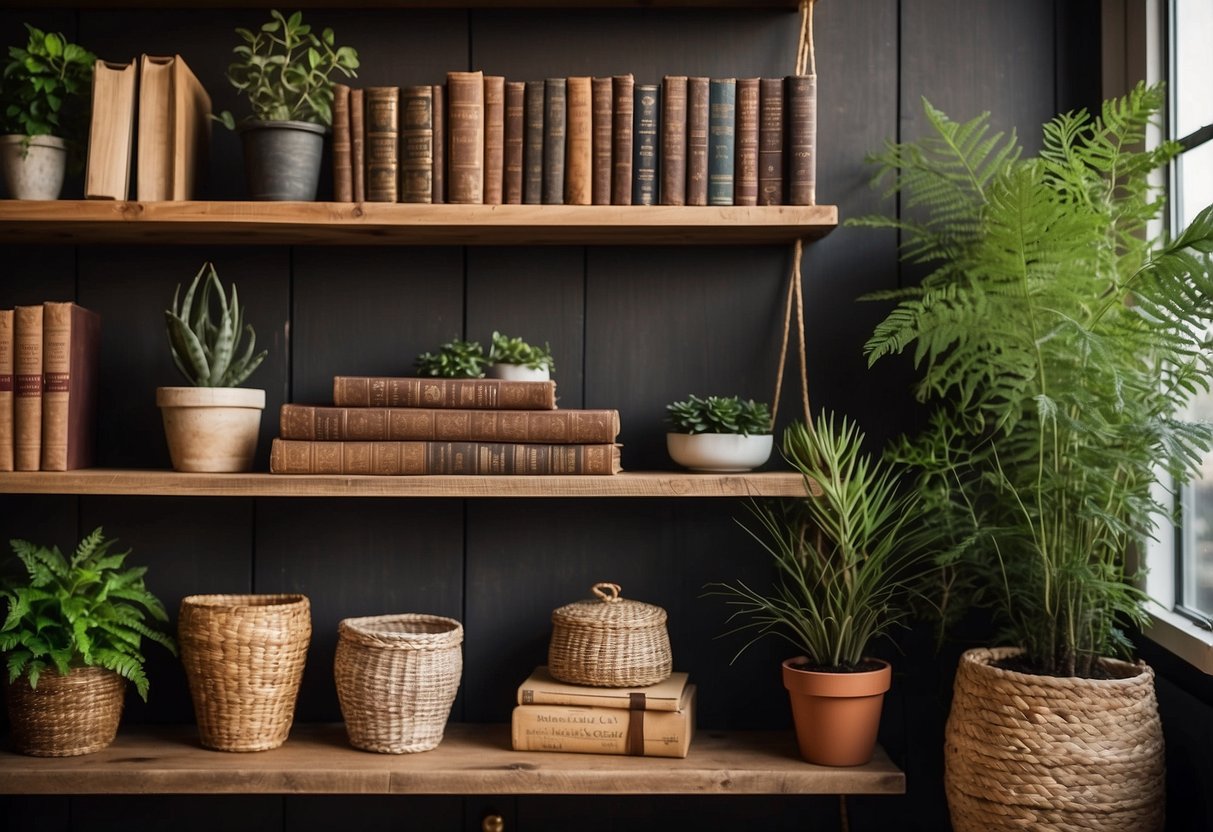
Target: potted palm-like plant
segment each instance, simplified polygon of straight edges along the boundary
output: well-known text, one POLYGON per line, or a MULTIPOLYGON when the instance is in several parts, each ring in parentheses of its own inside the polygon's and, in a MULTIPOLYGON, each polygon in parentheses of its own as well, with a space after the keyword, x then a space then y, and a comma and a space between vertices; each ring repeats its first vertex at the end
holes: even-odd
POLYGON ((667 450, 673 461, 693 471, 712 472, 744 472, 764 464, 769 457, 773 446, 770 411, 767 404, 737 397, 708 396, 704 399, 691 393, 687 399, 670 403, 667 407, 667 419, 674 429, 667 434, 667 450))
POLYGON ((172 305, 164 314, 174 364, 191 386, 157 388, 156 399, 161 411, 174 470, 193 472, 240 472, 250 470, 256 449, 262 410, 265 405, 265 390, 239 387, 263 361, 268 351, 255 352, 256 339, 253 327, 246 323, 234 284, 227 298, 212 263, 205 263, 180 299, 180 286, 175 290, 172 305))
POLYGON ((782 662, 783 681, 789 695, 801 755, 807 762, 847 767, 867 763, 874 751, 884 695, 892 682, 889 662, 869 657, 869 647, 909 613, 907 588, 919 578, 925 538, 911 528, 921 502, 917 491, 899 489, 897 466, 863 451, 865 436, 852 421, 823 414, 814 428, 797 421, 785 430, 782 454, 805 477, 806 493, 819 495, 773 505, 751 504, 758 528, 747 529, 771 557, 778 574, 772 590, 762 591, 743 584, 712 583, 709 594, 724 596, 734 611, 728 620, 744 620, 732 631, 756 634, 741 650, 762 636, 775 635, 790 642, 800 655, 782 662))
POLYGON ((1105 103, 1099 116, 1068 112, 1045 125, 1040 156, 1025 159, 1014 136, 990 135, 986 115, 958 124, 926 103, 930 134, 911 144, 891 144, 874 160, 915 214, 913 221, 868 217, 863 224, 901 229, 906 258, 935 267, 918 288, 905 292, 865 346, 870 362, 911 348, 922 373, 916 395, 933 407, 927 429, 903 442, 899 456, 916 468, 927 518, 948 560, 949 597, 987 602, 1003 628, 998 648, 968 651, 961 660, 946 735, 946 787, 954 828, 963 831, 1035 827, 1161 830, 1164 796, 1162 737, 1150 667, 1131 659, 1125 627, 1144 623, 1146 600, 1126 559, 1172 511, 1151 491, 1163 476, 1190 479, 1213 439, 1210 427, 1179 418, 1191 397, 1213 384, 1207 332, 1213 317, 1213 209, 1206 209, 1173 241, 1150 236, 1162 206, 1147 178, 1178 151, 1172 142, 1141 151, 1147 126, 1165 101, 1161 87, 1140 85, 1128 95, 1105 103), (1017 771, 1014 787, 1004 777, 1009 765, 1017 771))
POLYGON ((487 369, 487 377, 511 380, 540 381, 549 380, 554 370, 554 360, 549 346, 546 342, 542 347, 532 345, 518 337, 512 337, 493 331, 487 369))

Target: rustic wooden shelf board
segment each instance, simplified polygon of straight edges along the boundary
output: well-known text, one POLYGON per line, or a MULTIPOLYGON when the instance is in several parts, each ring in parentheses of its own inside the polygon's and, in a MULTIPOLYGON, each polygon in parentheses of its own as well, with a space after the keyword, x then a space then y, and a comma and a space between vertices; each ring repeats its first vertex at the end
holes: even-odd
MULTIPOLYGON (((349 0, 343 8, 451 9, 488 8, 512 9, 543 8, 566 9, 570 7, 569 0, 349 0)), ((579 0, 576 7, 594 9, 667 7, 672 8, 738 8, 794 10, 798 5, 798 0, 579 0)), ((177 8, 180 0, 8 0, 5 6, 15 8, 69 8, 86 9, 177 8)), ((188 8, 276 8, 274 0, 190 0, 188 8)), ((295 0, 291 8, 336 8, 340 5, 331 0, 295 0)))
POLYGON ((700 206, 424 205, 383 203, 202 202, 30 201, 0 200, 0 243, 154 244, 429 245, 633 245, 772 244, 823 237, 838 224, 837 206, 700 206))
POLYGON ((418 754, 390 755, 358 751, 349 745, 343 726, 339 725, 295 725, 287 744, 272 751, 242 754, 204 750, 198 743, 194 726, 123 727, 112 746, 96 754, 67 758, 36 758, 0 751, 0 794, 255 793, 450 794, 903 794, 906 778, 879 747, 869 765, 836 769, 804 763, 797 754, 793 732, 697 732, 686 759, 511 751, 506 725, 450 724, 438 749, 418 754))
POLYGON ((744 474, 718 474, 667 472, 626 472, 610 476, 473 476, 453 475, 407 476, 231 474, 184 473, 166 470, 85 469, 63 472, 0 472, 0 493, 254 497, 428 497, 457 498, 492 497, 786 497, 805 496, 802 476, 793 472, 767 472, 744 474))

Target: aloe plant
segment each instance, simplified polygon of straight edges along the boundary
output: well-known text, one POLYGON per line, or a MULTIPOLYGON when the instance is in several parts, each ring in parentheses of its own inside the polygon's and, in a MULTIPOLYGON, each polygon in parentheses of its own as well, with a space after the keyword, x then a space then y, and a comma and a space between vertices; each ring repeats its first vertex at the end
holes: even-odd
POLYGON ((266 349, 255 354, 255 333, 251 325, 245 324, 235 285, 231 286, 230 297, 226 297, 213 264, 207 261, 196 275, 179 303, 180 284, 174 292, 172 307, 165 312, 167 331, 174 363, 192 385, 200 387, 236 387, 246 380, 268 355, 266 349), (218 319, 212 319, 213 298, 217 298, 218 319), (246 333, 248 337, 247 347, 240 347, 246 333))

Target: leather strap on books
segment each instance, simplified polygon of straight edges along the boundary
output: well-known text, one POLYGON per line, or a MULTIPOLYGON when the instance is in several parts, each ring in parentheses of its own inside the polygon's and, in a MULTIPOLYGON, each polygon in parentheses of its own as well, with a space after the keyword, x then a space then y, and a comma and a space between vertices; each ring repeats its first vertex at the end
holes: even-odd
POLYGON ((629 725, 627 741, 627 754, 634 756, 644 756, 644 713, 646 709, 646 698, 644 693, 629 693, 629 725))

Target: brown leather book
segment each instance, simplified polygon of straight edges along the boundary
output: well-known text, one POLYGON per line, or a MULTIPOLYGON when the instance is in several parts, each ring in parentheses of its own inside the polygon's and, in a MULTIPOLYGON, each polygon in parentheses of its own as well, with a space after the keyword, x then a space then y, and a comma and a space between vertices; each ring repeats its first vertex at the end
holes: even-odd
POLYGON ((592 199, 593 140, 592 117, 592 79, 587 76, 567 78, 566 94, 567 106, 567 132, 565 186, 565 203, 573 205, 589 205, 592 199))
POLYGON ((498 410, 411 408, 338 407, 283 404, 280 411, 280 438, 287 439, 330 441, 448 441, 525 442, 554 444, 611 443, 616 441, 620 428, 619 411, 606 409, 498 410))
POLYGON ((70 302, 45 302, 43 316, 43 373, 41 470, 60 471, 92 467, 94 460, 98 389, 98 368, 101 322, 97 313, 70 302))
POLYGON ((332 119, 332 170, 334 194, 334 202, 353 202, 353 185, 351 161, 350 86, 334 82, 333 86, 332 119))
POLYGON ((632 177, 634 90, 634 77, 630 74, 612 77, 613 102, 612 125, 612 204, 621 205, 630 205, 632 201, 632 177))
POLYGON ((366 200, 374 202, 397 202, 399 198, 398 186, 399 168, 399 110, 400 88, 395 86, 368 87, 365 92, 366 104, 366 200))
POLYGON ((525 81, 524 108, 524 153, 523 204, 541 204, 543 200, 543 173, 545 118, 545 81, 525 81))
POLYGON ((447 197, 449 202, 460 204, 482 204, 484 193, 484 164, 485 88, 483 72, 452 71, 447 73, 448 118, 447 127, 448 143, 447 166, 447 197))
POLYGON ((664 76, 661 95, 660 154, 660 204, 677 206, 686 204, 687 142, 687 76, 664 76))
POLYGON ((793 205, 815 205, 816 107, 816 76, 788 76, 785 94, 787 99, 787 203, 793 205))
POLYGON ((365 186, 365 94, 363 89, 351 89, 350 100, 352 194, 354 202, 358 203, 366 201, 365 186))
POLYGON ((783 200, 783 152, 784 132, 783 111, 784 105, 783 78, 762 78, 760 85, 759 114, 759 148, 758 205, 781 205, 783 200))
POLYGON ((708 185, 709 103, 710 79, 706 77, 689 77, 688 81, 687 108, 687 164, 686 205, 707 206, 708 185))
POLYGON ((525 82, 512 81, 505 84, 504 168, 503 191, 503 203, 508 204, 521 204, 523 195, 524 118, 525 100, 525 82))
POLYGON ((611 77, 595 77, 592 81, 592 204, 599 205, 611 205, 613 84, 611 77))
POLYGON ((759 95, 760 78, 740 78, 736 80, 735 115, 736 119, 735 133, 734 205, 757 206, 758 192, 759 95))
POLYGON ((572 444, 564 445, 523 443, 374 441, 369 442, 343 441, 327 442, 274 438, 271 447, 270 472, 276 474, 334 474, 400 476, 436 475, 612 475, 620 471, 618 446, 613 444, 572 444))
POLYGON ((545 79, 543 179, 543 204, 562 204, 564 200, 564 192, 567 112, 566 107, 566 79, 562 77, 545 79))
POLYGON ((13 419, 14 441, 14 469, 20 471, 38 471, 41 463, 42 409, 43 378, 42 371, 43 349, 43 305, 16 306, 14 312, 14 402, 13 419))
POLYGON ((138 68, 137 62, 118 63, 96 60, 94 67, 84 189, 85 199, 101 199, 128 200, 134 139, 136 87, 138 68))
POLYGON ((406 407, 531 410, 556 410, 555 381, 521 381, 490 379, 454 379, 450 378, 335 376, 334 381, 333 405, 340 407, 406 407))
POLYGON ((431 85, 410 85, 402 89, 400 154, 401 202, 431 204, 433 191, 432 177, 433 165, 433 102, 431 85))
POLYGON ((13 399, 14 375, 13 359, 14 310, 0 310, 0 471, 10 471, 14 470, 13 399))
POLYGON ((432 184, 432 204, 443 204, 446 200, 446 100, 444 84, 432 85, 433 151, 432 184))
POLYGON ((484 191, 483 203, 488 204, 502 204, 504 185, 504 141, 505 119, 505 80, 503 76, 485 76, 484 111, 484 191))

